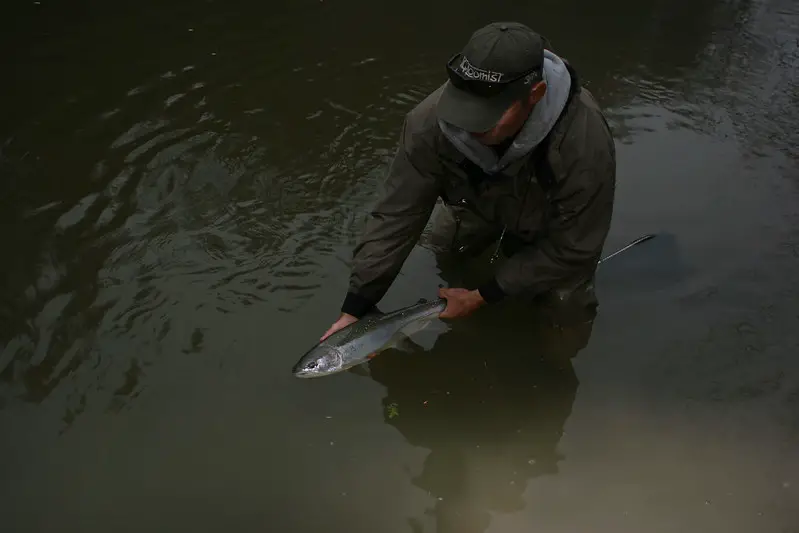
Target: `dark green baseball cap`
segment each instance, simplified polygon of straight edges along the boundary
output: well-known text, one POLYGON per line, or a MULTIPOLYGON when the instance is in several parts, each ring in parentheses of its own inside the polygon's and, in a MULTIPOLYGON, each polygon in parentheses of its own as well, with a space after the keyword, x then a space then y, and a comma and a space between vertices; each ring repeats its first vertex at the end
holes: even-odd
POLYGON ((447 64, 447 72, 449 76, 437 105, 437 118, 464 130, 475 133, 487 131, 493 128, 508 108, 530 91, 531 87, 543 79, 543 71, 545 39, 525 25, 517 22, 494 22, 475 31, 461 52, 454 54, 447 64))

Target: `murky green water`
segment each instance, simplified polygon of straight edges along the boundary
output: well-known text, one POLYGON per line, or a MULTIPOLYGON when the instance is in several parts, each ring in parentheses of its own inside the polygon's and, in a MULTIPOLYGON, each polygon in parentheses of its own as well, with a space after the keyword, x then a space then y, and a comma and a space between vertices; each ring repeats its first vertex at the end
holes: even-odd
MULTIPOLYGON (((0 523, 3 531, 121 531, 576 532, 799 532, 799 97, 799 7, 791 0, 660 2, 406 2, 400 5, 351 1, 70 3, 14 1, 0 7, 3 82, 0 86, 0 235, 0 523), (535 364, 536 338, 523 315, 498 307, 419 339, 425 350, 411 355, 388 353, 373 362, 370 377, 348 373, 316 381, 294 380, 289 368, 335 317, 346 286, 347 264, 362 218, 393 153, 402 116, 444 79, 444 62, 476 27, 495 19, 520 19, 546 34, 604 106, 618 138, 620 184, 607 254, 645 232, 662 237, 599 268, 600 315, 571 372, 553 372, 535 364)), ((441 278, 427 250, 416 249, 381 306, 386 310, 434 296, 441 278)))

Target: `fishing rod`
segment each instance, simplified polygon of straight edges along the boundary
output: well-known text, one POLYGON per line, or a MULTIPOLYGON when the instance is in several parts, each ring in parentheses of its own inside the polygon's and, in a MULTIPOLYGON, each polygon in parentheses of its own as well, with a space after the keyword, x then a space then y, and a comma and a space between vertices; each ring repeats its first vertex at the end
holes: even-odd
POLYGON ((648 234, 634 240, 624 247, 611 254, 604 258, 599 260, 598 265, 625 251, 643 242, 647 241, 656 236, 655 234, 648 234))

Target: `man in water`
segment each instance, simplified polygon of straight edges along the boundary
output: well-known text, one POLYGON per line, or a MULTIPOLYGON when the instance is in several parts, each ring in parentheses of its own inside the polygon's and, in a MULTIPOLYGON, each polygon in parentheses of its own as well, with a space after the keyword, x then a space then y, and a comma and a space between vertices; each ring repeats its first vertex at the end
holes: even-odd
POLYGON ((360 319, 382 299, 433 216, 429 242, 437 251, 463 257, 477 256, 496 240, 505 257, 492 276, 473 288, 442 288, 439 295, 448 301, 441 319, 467 316, 482 306, 513 297, 531 298, 553 311, 554 323, 576 314, 578 322, 592 319, 597 303, 592 282, 610 226, 614 199, 616 166, 614 141, 609 127, 592 95, 580 85, 574 69, 552 51, 547 40, 521 23, 491 23, 475 32, 461 52, 454 55, 447 64, 448 80, 406 115, 397 151, 386 178, 383 193, 368 217, 364 231, 354 252, 350 284, 338 318, 321 339, 360 319))

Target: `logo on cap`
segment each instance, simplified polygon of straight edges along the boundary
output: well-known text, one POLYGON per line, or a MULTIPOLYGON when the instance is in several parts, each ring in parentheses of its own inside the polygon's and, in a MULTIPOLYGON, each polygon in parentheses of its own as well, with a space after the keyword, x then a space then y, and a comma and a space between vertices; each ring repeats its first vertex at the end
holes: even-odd
POLYGON ((503 73, 482 69, 471 64, 465 56, 461 60, 459 67, 460 72, 465 76, 471 79, 487 82, 498 83, 502 81, 503 73))
POLYGON ((531 84, 542 77, 542 71, 536 71, 526 75, 524 78, 523 84, 526 86, 531 84))

